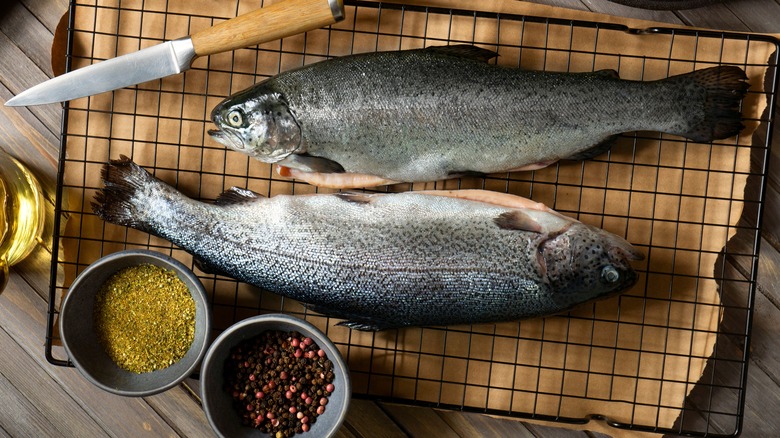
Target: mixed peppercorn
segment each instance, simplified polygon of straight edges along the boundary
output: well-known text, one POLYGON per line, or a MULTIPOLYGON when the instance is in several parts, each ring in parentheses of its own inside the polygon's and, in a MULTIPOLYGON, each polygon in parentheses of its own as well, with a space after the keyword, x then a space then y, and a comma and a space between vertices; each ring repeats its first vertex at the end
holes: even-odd
POLYGON ((289 437, 295 434, 308 431, 319 415, 324 413, 334 386, 333 364, 322 349, 310 337, 306 337, 295 331, 286 331, 269 330, 234 347, 225 365, 226 388, 233 398, 235 407, 242 419, 244 425, 256 428, 277 438, 289 437))

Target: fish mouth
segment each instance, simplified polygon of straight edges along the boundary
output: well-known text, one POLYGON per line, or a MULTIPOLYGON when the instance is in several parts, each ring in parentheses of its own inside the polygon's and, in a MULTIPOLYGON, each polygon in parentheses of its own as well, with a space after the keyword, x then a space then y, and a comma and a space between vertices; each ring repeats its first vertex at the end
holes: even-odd
POLYGON ((243 150, 244 148, 242 143, 238 141, 231 135, 227 132, 223 130, 219 129, 211 129, 207 131, 207 132, 214 140, 223 145, 229 148, 236 150, 243 150))

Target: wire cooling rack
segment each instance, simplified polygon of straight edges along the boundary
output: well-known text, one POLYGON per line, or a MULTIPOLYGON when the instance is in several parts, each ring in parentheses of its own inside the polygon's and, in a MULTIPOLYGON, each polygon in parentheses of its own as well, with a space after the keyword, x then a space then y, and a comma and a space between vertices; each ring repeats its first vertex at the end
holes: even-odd
MULTIPOLYGON (((123 249, 148 248, 169 254, 195 268, 190 256, 170 243, 136 231, 103 223, 90 212, 91 198, 100 187, 99 170, 109 160, 124 154, 194 198, 209 202, 229 186, 245 187, 268 196, 318 192, 311 186, 278 178, 268 166, 227 150, 208 138, 210 109, 224 97, 287 69, 351 53, 412 48, 453 43, 473 43, 499 52, 499 64, 538 70, 573 71, 616 70, 626 79, 652 80, 720 64, 741 65, 755 83, 745 102, 746 122, 756 134, 705 144, 692 143, 657 133, 626 133, 608 153, 582 163, 560 163, 542 170, 424 184, 402 184, 380 190, 397 191, 425 188, 478 188, 513 193, 543 202, 559 211, 627 238, 646 254, 637 287, 617 298, 583 306, 564 316, 495 325, 414 328, 376 333, 353 332, 295 302, 223 277, 196 272, 208 290, 215 324, 214 336, 238 320, 261 313, 282 312, 305 318, 325 331, 343 353, 352 373, 354 395, 417 405, 581 424, 597 418, 617 428, 701 436, 730 436, 741 429, 765 180, 774 119, 771 111, 764 114, 754 108, 758 101, 773 109, 777 91, 777 40, 764 36, 664 28, 634 29, 618 24, 372 2, 346 1, 347 19, 330 27, 255 47, 197 60, 188 73, 68 103, 65 111, 59 173, 46 356, 55 365, 70 365, 57 340, 56 325, 60 300, 75 276, 98 257, 123 249)), ((211 2, 122 1, 112 2, 76 0, 70 6, 68 69, 73 69, 190 33, 263 5, 259 1, 211 2)))

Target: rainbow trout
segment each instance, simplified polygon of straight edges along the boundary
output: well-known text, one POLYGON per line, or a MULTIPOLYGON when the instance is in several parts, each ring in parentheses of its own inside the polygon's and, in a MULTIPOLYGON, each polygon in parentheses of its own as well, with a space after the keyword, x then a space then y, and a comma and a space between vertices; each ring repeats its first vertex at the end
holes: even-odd
POLYGON ((354 329, 375 330, 412 326, 496 322, 551 315, 563 312, 581 303, 614 295, 632 286, 638 277, 628 262, 644 257, 622 238, 564 216, 524 198, 484 191, 420 192, 375 195, 350 193, 263 197, 245 189, 231 188, 211 204, 195 201, 158 180, 124 156, 103 168, 104 186, 95 197, 92 210, 106 221, 131 227, 165 238, 193 255, 210 272, 219 273, 302 302, 327 315, 346 320, 342 323, 354 329))
POLYGON ((497 53, 472 46, 459 45, 400 51, 360 54, 324 61, 283 73, 225 99, 214 108, 211 117, 218 129, 208 131, 217 142, 267 163, 277 163, 279 173, 323 186, 339 188, 368 186, 398 182, 434 181, 466 175, 537 169, 561 159, 585 159, 606 151, 617 134, 640 130, 665 132, 703 143, 734 136, 742 130, 740 103, 748 87, 744 70, 734 66, 713 67, 662 80, 648 82, 621 80, 612 69, 591 73, 561 73, 533 71, 487 64, 497 53))

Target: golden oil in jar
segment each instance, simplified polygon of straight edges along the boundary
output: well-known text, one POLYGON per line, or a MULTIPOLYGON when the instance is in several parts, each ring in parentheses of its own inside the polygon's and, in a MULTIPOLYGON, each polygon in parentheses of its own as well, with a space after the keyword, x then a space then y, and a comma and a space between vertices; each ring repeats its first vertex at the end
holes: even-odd
POLYGON ((38 181, 23 164, 0 150, 0 292, 5 286, 8 279, 8 268, 17 263, 30 254, 40 241, 44 225, 44 204, 42 191, 38 181))

